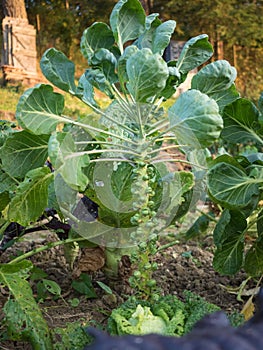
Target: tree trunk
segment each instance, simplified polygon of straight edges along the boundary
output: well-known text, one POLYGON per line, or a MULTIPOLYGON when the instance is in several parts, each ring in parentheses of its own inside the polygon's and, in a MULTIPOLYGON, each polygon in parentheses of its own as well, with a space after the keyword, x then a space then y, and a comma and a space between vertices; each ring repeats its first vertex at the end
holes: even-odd
POLYGON ((233 64, 236 69, 237 69, 237 45, 234 44, 233 47, 233 64))
POLYGON ((217 43, 217 59, 219 60, 223 60, 224 58, 224 47, 223 42, 222 40, 218 40, 217 43))
POLYGON ((217 60, 223 60, 224 58, 224 48, 223 39, 222 41, 219 33, 217 30, 216 47, 216 56, 217 60))
POLYGON ((27 19, 27 16, 25 4, 24 0, 2 0, 3 12, 5 17, 9 17, 18 18, 27 19))
POLYGON ((151 13, 152 3, 151 5, 151 0, 140 0, 141 3, 145 11, 146 15, 149 15, 151 13))

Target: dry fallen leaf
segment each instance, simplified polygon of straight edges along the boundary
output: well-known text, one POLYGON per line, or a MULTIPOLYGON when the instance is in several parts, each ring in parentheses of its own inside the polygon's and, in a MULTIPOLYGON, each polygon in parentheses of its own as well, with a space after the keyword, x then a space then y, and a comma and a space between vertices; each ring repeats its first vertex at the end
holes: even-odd
POLYGON ((243 314, 246 321, 250 319, 253 315, 255 310, 255 306, 253 302, 254 295, 252 295, 247 301, 244 306, 241 312, 241 314, 243 314))
POLYGON ((75 263, 73 274, 75 277, 79 277, 82 272, 93 272, 98 270, 102 268, 105 264, 105 254, 103 249, 99 247, 89 247, 81 249, 81 253, 80 256, 75 263))

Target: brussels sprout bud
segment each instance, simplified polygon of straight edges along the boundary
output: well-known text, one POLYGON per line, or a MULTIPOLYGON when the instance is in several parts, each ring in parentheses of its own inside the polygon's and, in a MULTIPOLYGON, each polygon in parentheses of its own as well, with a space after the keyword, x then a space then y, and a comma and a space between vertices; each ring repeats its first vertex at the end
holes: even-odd
POLYGON ((135 214, 130 220, 131 224, 136 225, 138 225, 140 220, 140 216, 137 214, 135 214))
POLYGON ((134 270, 133 276, 137 279, 139 279, 141 276, 141 272, 137 270, 135 272, 134 270))
POLYGON ((154 184, 156 181, 155 177, 151 178, 150 178, 148 182, 150 183, 148 184, 154 184))
POLYGON ((147 169, 147 172, 150 178, 153 174, 154 176, 154 169, 153 168, 149 166, 147 169))
POLYGON ((147 248, 147 243, 145 242, 141 242, 139 245, 139 249, 142 250, 148 249, 147 248))
POLYGON ((152 264, 152 268, 155 272, 158 268, 158 264, 155 262, 153 262, 152 264))
MULTIPOLYGON (((148 207, 152 208, 153 206, 154 208, 155 202, 150 200, 148 203, 148 207)), ((152 213, 153 213, 153 212, 152 211, 152 213)))
POLYGON ((153 241, 157 241, 158 237, 159 236, 155 233, 152 233, 149 237, 150 240, 153 241))
POLYGON ((144 266, 145 271, 146 270, 150 270, 152 266, 151 263, 146 263, 144 266))
POLYGON ((154 279, 149 279, 151 280, 147 281, 147 286, 150 287, 155 287, 156 285, 156 280, 154 279))
POLYGON ((147 165, 146 163, 141 161, 142 162, 139 162, 137 163, 139 167, 143 168, 144 167, 147 165))
POLYGON ((153 293, 151 297, 152 300, 156 302, 160 299, 160 295, 155 293, 153 293))
POLYGON ((146 193, 150 195, 152 195, 153 190, 151 189, 153 188, 149 187, 146 189, 146 193))
POLYGON ((143 208, 145 209, 142 209, 141 214, 144 216, 146 216, 150 214, 150 212, 147 208, 143 208))

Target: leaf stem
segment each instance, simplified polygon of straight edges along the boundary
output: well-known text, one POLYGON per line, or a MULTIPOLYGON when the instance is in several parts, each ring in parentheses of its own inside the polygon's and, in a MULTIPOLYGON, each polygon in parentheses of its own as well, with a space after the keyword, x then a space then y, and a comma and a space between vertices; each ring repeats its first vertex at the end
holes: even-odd
MULTIPOLYGON (((83 145, 92 144, 97 145, 95 144, 99 145, 103 145, 116 146, 116 143, 103 141, 78 141, 74 143, 77 145, 83 145)), ((130 150, 130 147, 122 144, 118 144, 118 146, 124 149, 126 149, 130 150)), ((121 152, 121 149, 120 150, 121 152)))
POLYGON ((115 85, 116 84, 112 84, 112 86, 114 90, 118 97, 118 101, 122 106, 125 110, 127 114, 131 117, 132 120, 133 118, 133 114, 130 108, 130 104, 128 99, 123 98, 123 97, 120 92, 115 85))
POLYGON ((105 161, 120 162, 126 162, 131 163, 131 161, 125 158, 107 158, 101 159, 103 158, 96 158, 98 159, 94 159, 90 160, 90 163, 105 162, 105 161))
MULTIPOLYGON (((161 148, 153 150, 147 153, 148 155, 153 154, 159 151, 159 152, 161 151, 165 151, 171 149, 178 149, 179 146, 177 145, 171 145, 169 146, 161 147, 161 148)), ((179 154, 174 154, 174 156, 179 156, 179 154)))
POLYGON ((70 238, 65 240, 53 242, 48 243, 48 244, 38 248, 36 248, 14 259, 7 264, 12 264, 17 263, 36 254, 48 249, 64 244, 81 241, 87 240, 87 239, 83 237, 78 237, 80 238, 70 238))
POLYGON ((111 152, 116 153, 120 153, 129 154, 137 157, 140 156, 140 153, 137 153, 129 150, 111 149, 97 149, 89 151, 76 152, 65 157, 65 159, 68 159, 83 155, 88 154, 86 155, 92 154, 105 153, 109 153, 111 152))
POLYGON ((144 139, 145 141, 145 135, 142 121, 141 112, 140 106, 137 103, 136 105, 136 111, 137 119, 140 129, 141 139, 144 139))
MULTIPOLYGON (((151 136, 149 135, 153 134, 158 131, 164 127, 168 126, 169 125, 169 121, 165 121, 165 123, 163 120, 158 122, 154 124, 153 123, 153 127, 155 127, 155 128, 150 130, 150 132, 146 134, 146 137, 151 136), (158 124, 158 128, 157 126, 158 124)), ((157 136, 160 137, 160 135, 165 134, 166 134, 169 129, 167 130, 164 131, 164 132, 157 136)))
POLYGON ((216 223, 219 221, 216 219, 211 215, 201 210, 197 209, 197 211, 201 214, 205 216, 211 221, 215 222, 216 223))
POLYGON ((0 239, 2 237, 6 229, 9 225, 11 222, 9 221, 7 221, 1 226, 0 231, 0 239))
POLYGON ((162 162, 169 162, 182 163, 192 166, 194 166, 201 169, 206 170, 207 170, 207 168, 198 164, 193 163, 185 160, 169 158, 165 159, 165 158, 160 159, 156 158, 153 158, 151 161, 152 164, 154 164, 162 162))
POLYGON ((177 245, 181 242, 177 239, 175 240, 174 240, 168 243, 163 245, 158 248, 157 253, 159 253, 159 252, 175 245, 177 245))
POLYGON ((63 120, 64 121, 68 123, 73 124, 77 126, 79 126, 86 130, 90 131, 90 130, 105 134, 109 136, 114 137, 121 140, 132 144, 137 145, 137 143, 131 140, 114 133, 101 129, 94 127, 88 124, 84 124, 80 122, 78 122, 66 117, 67 116, 62 116, 63 120))

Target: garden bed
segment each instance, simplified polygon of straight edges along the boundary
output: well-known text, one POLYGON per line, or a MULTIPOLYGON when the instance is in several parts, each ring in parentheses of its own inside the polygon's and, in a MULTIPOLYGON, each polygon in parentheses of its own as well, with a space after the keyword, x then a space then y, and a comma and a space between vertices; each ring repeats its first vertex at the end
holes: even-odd
MULTIPOLYGON (((81 259, 75 264, 73 272, 69 267, 65 260, 63 247, 59 246, 32 256, 33 264, 48 274, 48 278, 58 283, 61 288, 62 297, 56 298, 50 294, 40 304, 43 315, 51 328, 62 327, 71 322, 79 322, 83 325, 96 322, 102 325, 106 325, 108 317, 113 309, 120 305, 132 292, 126 280, 130 271, 128 267, 119 279, 110 279, 103 273, 103 268, 89 274, 92 278, 92 282, 98 298, 90 299, 74 290, 71 285, 76 275, 80 274, 83 268, 81 259), (101 281, 110 287, 113 292, 112 296, 108 294, 98 286, 97 281, 101 281), (72 300, 78 300, 78 305, 72 307, 72 300)), ((230 290, 238 287, 246 278, 246 274, 242 272, 233 277, 222 276, 214 272, 212 265, 213 253, 212 236, 202 237, 202 243, 198 241, 181 242, 158 253, 155 257, 159 267, 154 276, 163 294, 173 294, 183 299, 183 290, 189 290, 203 297, 208 301, 217 305, 227 312, 241 311, 248 296, 244 296, 242 301, 237 301, 237 295, 230 290)), ((4 263, 9 261, 11 256, 15 255, 19 252, 28 250, 56 240, 57 236, 53 233, 46 231, 34 234, 27 235, 24 242, 18 243, 1 255, 0 262, 4 263)), ((23 350, 32 349, 29 344, 17 342, 2 342, 0 349, 19 349, 23 350)), ((3 289, 0 298, 0 308, 2 308, 9 294, 3 289)), ((90 254, 90 261, 96 265, 96 254, 90 254)), ((255 286, 252 281, 246 286, 246 290, 255 286)), ((36 297, 37 297, 35 283, 31 282, 36 297)), ((4 316, 1 311, 0 318, 4 316)))

